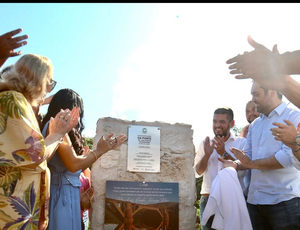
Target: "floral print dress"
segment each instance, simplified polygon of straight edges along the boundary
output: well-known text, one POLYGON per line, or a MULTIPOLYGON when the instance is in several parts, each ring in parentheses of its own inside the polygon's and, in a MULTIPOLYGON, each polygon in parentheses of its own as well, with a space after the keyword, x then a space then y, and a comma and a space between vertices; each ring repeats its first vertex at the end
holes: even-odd
POLYGON ((15 91, 5 91, 0 93, 0 229, 6 230, 11 229, 38 229, 38 223, 40 218, 44 221, 43 225, 47 227, 48 219, 49 185, 50 173, 45 159, 40 165, 33 169, 25 167, 35 163, 46 157, 44 155, 46 146, 35 116, 31 106, 23 95, 15 91))

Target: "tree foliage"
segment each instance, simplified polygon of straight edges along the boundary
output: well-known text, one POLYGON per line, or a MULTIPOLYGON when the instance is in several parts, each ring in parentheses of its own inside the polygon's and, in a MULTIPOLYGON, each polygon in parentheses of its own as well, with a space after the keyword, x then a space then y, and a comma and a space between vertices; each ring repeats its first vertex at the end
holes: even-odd
POLYGON ((231 129, 234 133, 236 137, 239 136, 243 128, 243 127, 238 128, 235 124, 232 129, 231 129))
POLYGON ((84 145, 90 147, 88 148, 92 150, 93 146, 93 138, 89 137, 83 137, 85 138, 85 142, 84 145))

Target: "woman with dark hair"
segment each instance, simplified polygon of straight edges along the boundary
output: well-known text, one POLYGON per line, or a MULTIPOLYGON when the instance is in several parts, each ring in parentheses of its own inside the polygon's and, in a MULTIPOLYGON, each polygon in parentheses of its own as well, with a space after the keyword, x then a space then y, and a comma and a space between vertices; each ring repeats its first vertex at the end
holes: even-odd
POLYGON ((80 179, 80 172, 93 164, 97 159, 110 150, 116 148, 122 144, 126 138, 123 134, 115 138, 113 133, 104 138, 104 136, 98 141, 96 150, 90 151, 86 153, 84 149, 84 139, 82 136, 82 132, 84 128, 83 120, 84 112, 84 108, 82 98, 74 91, 70 89, 61 89, 53 97, 49 105, 47 113, 43 119, 41 130, 44 136, 47 136, 48 132, 48 119, 62 109, 68 109, 70 110, 75 107, 80 108, 78 125, 74 128, 65 136, 63 141, 52 158, 48 162, 48 167, 50 168, 51 178, 49 212, 49 221, 48 230, 68 229, 69 230, 81 230, 81 218, 80 195, 80 188, 81 184, 80 179))

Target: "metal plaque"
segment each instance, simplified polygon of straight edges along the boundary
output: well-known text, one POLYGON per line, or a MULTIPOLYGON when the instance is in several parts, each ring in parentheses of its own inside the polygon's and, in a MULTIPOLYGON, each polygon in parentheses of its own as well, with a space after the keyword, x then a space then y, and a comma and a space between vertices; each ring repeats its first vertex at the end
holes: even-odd
POLYGON ((128 151, 127 170, 137 172, 160 172, 160 127, 144 126, 138 126, 130 125, 128 129, 128 151))

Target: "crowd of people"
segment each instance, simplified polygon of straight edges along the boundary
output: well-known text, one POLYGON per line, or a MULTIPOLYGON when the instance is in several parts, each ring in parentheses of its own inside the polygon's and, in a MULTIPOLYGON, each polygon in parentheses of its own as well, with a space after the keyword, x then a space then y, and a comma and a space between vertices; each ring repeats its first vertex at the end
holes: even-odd
MULTIPOLYGON (((62 89, 50 97, 45 97, 56 87, 56 82, 53 78, 53 66, 51 60, 45 56, 34 54, 24 54, 13 65, 3 68, 0 74, 0 182, 1 190, 0 194, 1 202, 0 229, 57 229, 87 229, 87 224, 83 219, 85 211, 90 209, 92 200, 95 193, 91 185, 89 167, 105 153, 120 146, 126 140, 126 136, 122 134, 116 136, 112 133, 103 137, 97 142, 95 150, 91 150, 86 146, 82 133, 84 126, 82 119, 84 115, 83 99, 72 89, 62 89), (48 111, 44 117, 39 116, 39 108, 45 104, 49 104, 48 111)), ((1 68, 8 58, 21 55, 22 51, 17 52, 14 50, 27 44, 28 35, 17 36, 23 29, 18 29, 0 36, 0 66, 1 68)))
MULTIPOLYGON (((62 89, 52 96, 46 97, 56 86, 56 82, 53 78, 53 66, 51 60, 45 56, 34 54, 24 54, 12 65, 2 68, 0 75, 0 193, 1 202, 0 229, 65 229, 82 230, 87 228, 86 215, 90 211, 92 199, 95 193, 91 184, 89 167, 105 153, 120 146, 127 138, 123 134, 116 136, 112 133, 103 137, 97 142, 95 150, 91 150, 86 146, 82 132, 85 128, 83 123, 84 107, 82 97, 72 89, 62 89), (40 117, 39 110, 43 104, 49 104, 46 116, 40 117)), ((300 50, 280 54, 275 44, 272 50, 254 41, 249 35, 248 42, 255 49, 227 60, 230 71, 238 79, 253 79, 251 90, 252 100, 246 103, 246 118, 249 124, 243 128, 239 137, 230 132, 235 123, 233 110, 229 108, 217 108, 213 114, 213 137, 207 137, 202 140, 195 156, 193 169, 196 177, 203 177, 200 204, 200 219, 209 208, 214 214, 201 223, 201 230, 208 230, 220 225, 220 214, 211 210, 212 193, 216 194, 216 188, 221 178, 228 178, 219 172, 229 168, 235 169, 239 184, 237 192, 243 195, 247 210, 245 214, 252 220, 240 229, 271 230, 285 230, 300 229, 300 111, 288 107, 282 99, 283 95, 300 109, 300 84, 290 76, 300 73, 300 50)), ((17 36, 23 29, 17 29, 0 36, 0 68, 8 58, 21 55, 23 51, 14 51, 27 44, 28 35, 17 36)), ((227 219, 222 222, 230 230, 233 225, 233 219, 227 219)), ((227 200, 223 200, 222 206, 226 206, 227 200)), ((220 212, 225 207, 218 207, 220 212)))
MULTIPOLYGON (((207 216, 203 215, 208 209, 204 209, 201 202, 217 198, 209 196, 209 192, 214 189, 219 182, 220 171, 231 167, 235 169, 240 178, 240 171, 248 171, 239 187, 240 193, 244 193, 247 210, 251 223, 241 225, 239 229, 270 230, 285 230, 300 229, 300 110, 290 108, 282 100, 283 95, 300 109, 300 84, 289 75, 300 74, 300 68, 298 64, 300 57, 300 50, 279 54, 276 44, 272 51, 254 41, 249 35, 248 42, 255 49, 250 52, 245 52, 230 59, 225 63, 229 64, 230 74, 234 74, 236 79, 246 79, 250 78, 253 80, 250 92, 252 96, 252 102, 247 103, 246 110, 246 116, 249 123, 242 131, 240 136, 246 140, 245 146, 232 146, 219 152, 218 150, 222 145, 229 146, 230 142, 225 131, 231 119, 227 115, 227 121, 215 127, 216 118, 213 125, 215 136, 210 143, 208 136, 200 145, 195 160, 194 167, 196 177, 203 176, 203 182, 201 190, 200 211, 200 218, 205 216, 205 221, 201 222, 201 229, 214 229, 220 222, 220 212, 224 210, 223 206, 230 205, 229 201, 225 199, 218 203, 218 211, 212 212, 211 218, 207 220, 207 216), (225 138, 225 143, 221 142, 220 137, 225 138), (224 130, 223 134, 216 132, 218 130, 224 130), (224 158, 228 154, 231 158, 224 158)), ((223 229, 234 229, 235 223, 231 216, 226 219, 222 219, 225 226, 229 227, 223 229)), ((222 192, 226 193, 226 187, 222 192)))

